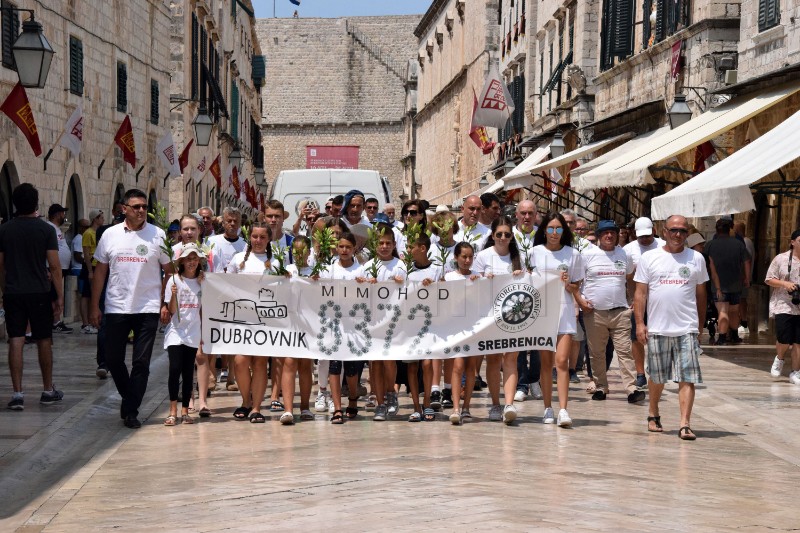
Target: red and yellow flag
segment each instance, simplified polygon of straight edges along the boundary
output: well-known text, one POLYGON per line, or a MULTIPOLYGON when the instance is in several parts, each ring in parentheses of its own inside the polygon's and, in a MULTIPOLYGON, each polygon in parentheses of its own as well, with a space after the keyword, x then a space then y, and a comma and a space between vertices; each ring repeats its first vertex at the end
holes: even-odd
POLYGON ((214 160, 210 166, 209 170, 215 179, 217 189, 221 194, 221 175, 220 158, 219 154, 214 160))
POLYGON ((131 165, 132 169, 136 167, 136 150, 130 117, 126 115, 115 136, 114 141, 123 153, 123 157, 124 161, 131 165))
POLYGON ((4 102, 0 106, 0 110, 8 116, 17 126, 26 138, 34 153, 37 157, 41 155, 42 151, 37 128, 31 107, 24 88, 19 82, 12 90, 4 102))

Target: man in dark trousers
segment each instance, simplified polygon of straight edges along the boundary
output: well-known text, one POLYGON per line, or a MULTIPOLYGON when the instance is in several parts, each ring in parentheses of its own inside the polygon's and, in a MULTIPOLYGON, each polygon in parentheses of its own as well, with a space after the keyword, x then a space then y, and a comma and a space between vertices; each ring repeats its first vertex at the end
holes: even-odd
POLYGON ((12 200, 16 210, 16 216, 0 227, 0 289, 3 295, 9 341, 9 366, 14 393, 7 407, 13 410, 24 410, 24 400, 22 386, 23 364, 23 350, 27 326, 30 324, 32 340, 37 344, 38 356, 43 383, 43 391, 40 398, 40 404, 49 405, 59 402, 63 399, 63 393, 55 389, 52 380, 52 345, 53 317, 63 311, 63 277, 58 252, 58 241, 52 227, 38 217, 38 191, 30 183, 23 183, 12 191, 12 200), (55 301, 51 295, 51 280, 56 292, 55 301))

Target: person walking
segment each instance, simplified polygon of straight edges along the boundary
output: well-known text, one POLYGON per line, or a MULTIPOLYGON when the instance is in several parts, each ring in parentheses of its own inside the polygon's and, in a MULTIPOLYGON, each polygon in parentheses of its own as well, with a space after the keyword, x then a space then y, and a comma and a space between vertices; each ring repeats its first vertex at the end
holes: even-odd
POLYGON ((768 269, 765 279, 766 284, 772 288, 769 304, 769 316, 775 319, 776 333, 776 355, 771 368, 771 376, 775 379, 779 379, 782 374, 786 354, 791 352, 791 359, 792 371, 789 375, 789 381, 795 385, 800 385, 800 293, 797 292, 800 287, 800 228, 791 233, 790 249, 786 252, 777 255, 772 261, 768 269))
POLYGON ((52 348, 53 316, 63 311, 63 281, 56 234, 48 224, 39 219, 37 211, 39 199, 37 189, 29 183, 22 183, 12 191, 12 201, 16 210, 16 217, 0 226, 0 290, 2 290, 9 343, 8 359, 13 391, 13 395, 7 407, 12 410, 24 410, 24 400, 22 383, 23 371, 23 354, 26 330, 30 323, 32 341, 36 342, 43 385, 40 404, 51 405, 62 401, 63 393, 55 388, 53 381, 53 361, 52 348), (56 299, 51 298, 51 280, 56 293, 56 299))
POLYGON ((665 230, 667 241, 665 245, 642 255, 634 277, 636 284, 634 311, 636 315, 637 335, 640 342, 648 346, 647 365, 649 376, 650 409, 648 419, 648 432, 663 432, 658 404, 667 381, 677 381, 679 388, 680 428, 678 434, 682 440, 696 440, 696 435, 691 428, 691 417, 695 393, 695 384, 703 382, 698 358, 701 353, 698 337, 705 321, 707 275, 705 260, 701 254, 685 246, 689 231, 688 219, 679 215, 674 215, 666 220, 665 230), (648 316, 648 324, 644 322, 645 309, 648 316))
POLYGON ((705 253, 709 260, 709 272, 712 282, 712 297, 718 313, 718 321, 719 335, 715 345, 737 344, 742 342, 738 335, 740 298, 742 291, 750 285, 751 257, 743 243, 731 235, 732 223, 731 219, 721 218, 716 223, 716 233, 713 239, 705 244, 705 253))
POLYGON ((173 270, 168 256, 161 248, 166 237, 164 231, 147 222, 147 195, 139 189, 129 189, 123 197, 125 222, 108 228, 98 243, 94 256, 97 261, 93 277, 90 322, 97 328, 101 323, 100 298, 106 274, 109 276, 105 299, 106 363, 122 399, 120 413, 126 427, 136 429, 140 427, 139 410, 147 387, 151 355, 159 321, 160 308, 168 306, 163 300, 161 271, 171 276, 173 270), (130 373, 125 362, 126 349, 130 330, 134 332, 130 373))
MULTIPOLYGON (((60 264, 62 268, 62 295, 63 293, 63 283, 69 273, 69 268, 72 256, 70 249, 70 244, 67 240, 61 228, 67 222, 66 215, 68 209, 56 203, 51 205, 48 210, 48 223, 55 231, 58 244, 58 253, 60 264)), ((66 326, 62 319, 61 314, 54 314, 53 332, 57 333, 68 334, 73 333, 73 328, 66 326)), ((51 289, 51 293, 56 292, 51 289)))

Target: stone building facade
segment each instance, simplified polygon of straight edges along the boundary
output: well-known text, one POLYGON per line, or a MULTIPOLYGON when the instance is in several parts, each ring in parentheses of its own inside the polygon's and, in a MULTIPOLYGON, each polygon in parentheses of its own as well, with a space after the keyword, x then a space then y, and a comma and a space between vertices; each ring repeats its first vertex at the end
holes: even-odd
POLYGON ((236 146, 244 157, 239 169, 242 184, 246 178, 251 185, 256 183, 255 170, 263 167, 263 149, 261 143, 262 87, 264 83, 265 61, 255 29, 255 18, 251 0, 175 0, 170 3, 172 12, 171 37, 171 67, 173 75, 170 87, 171 122, 175 143, 181 150, 195 135, 192 123, 203 106, 216 123, 209 146, 201 147, 194 144, 189 153, 189 162, 182 179, 170 179, 170 218, 209 205, 217 211, 225 204, 234 204, 252 212, 251 207, 237 200, 220 196, 228 191, 226 171, 229 165, 228 156, 236 146), (199 183, 192 181, 192 172, 205 156, 207 168, 219 154, 222 171, 222 191, 218 191, 213 176, 207 170, 199 183))
POLYGON ((408 59, 416 55, 417 44, 412 31, 419 21, 419 16, 390 16, 386 17, 359 17, 332 19, 258 19, 257 24, 258 38, 269 65, 263 90, 264 108, 262 127, 266 177, 270 184, 282 170, 307 168, 307 146, 358 147, 358 168, 377 171, 388 178, 395 201, 403 194, 405 144, 406 82, 408 75, 408 59))

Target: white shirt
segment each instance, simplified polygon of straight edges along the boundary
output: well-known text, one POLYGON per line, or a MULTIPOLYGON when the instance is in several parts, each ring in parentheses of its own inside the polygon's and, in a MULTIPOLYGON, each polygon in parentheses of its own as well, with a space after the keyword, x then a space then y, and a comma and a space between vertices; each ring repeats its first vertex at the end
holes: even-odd
POLYGON ((505 255, 499 255, 493 246, 479 252, 475 258, 473 265, 473 270, 482 275, 497 275, 510 274, 514 271, 510 253, 505 255))
MULTIPOLYGON (((82 234, 78 234, 73 238, 72 245, 72 253, 79 253, 83 254, 82 239, 82 234)), ((71 260, 71 269, 79 271, 82 269, 82 263, 79 263, 74 260, 74 254, 71 260)))
POLYGON ((341 219, 344 223, 348 229, 357 224, 362 224, 372 228, 372 224, 366 215, 362 213, 362 216, 360 220, 354 224, 350 223, 346 216, 342 216, 341 219))
POLYGON ((170 346, 183 345, 196 348, 200 345, 201 335, 200 304, 201 298, 201 283, 196 279, 182 278, 176 275, 168 277, 163 300, 169 303, 172 297, 172 286, 178 286, 177 301, 179 313, 174 314, 165 331, 164 338, 164 348, 170 346), (177 319, 180 314, 180 320, 177 319))
POLYGON ((358 261, 354 260, 352 265, 348 267, 343 267, 337 259, 336 261, 329 266, 328 269, 319 274, 320 279, 347 280, 353 280, 361 275, 361 266, 358 261))
MULTIPOLYGON (((577 250, 569 246, 565 246, 554 252, 547 249, 545 245, 537 245, 533 249, 534 270, 540 274, 549 273, 560 277, 562 272, 566 271, 570 282, 575 283, 582 279, 584 270, 582 256, 577 250)), ((558 334, 574 334, 577 330, 577 322, 574 299, 565 288, 561 292, 561 305, 558 334)))
POLYGON ((516 226, 513 227, 513 232, 521 258, 521 267, 526 270, 529 264, 532 268, 534 266, 534 262, 532 252, 534 245, 534 235, 537 229, 535 226, 530 233, 525 233, 516 226), (526 248, 527 250, 527 263, 526 260, 526 248))
POLYGON ((264 275, 274 275, 274 260, 270 261, 266 253, 255 253, 251 251, 245 262, 246 252, 237 253, 233 257, 228 265, 227 272, 236 274, 241 273, 245 274, 264 275), (269 267, 266 266, 269 260, 269 267))
POLYGON ((458 222, 458 231, 454 234, 454 239, 456 243, 464 241, 471 244, 476 253, 480 250, 482 250, 491 232, 491 228, 479 222, 476 223, 474 227, 468 229, 463 225, 463 220, 458 222))
POLYGON ((165 235, 162 229, 147 223, 138 231, 129 231, 126 221, 108 228, 103 234, 94 253, 94 258, 99 262, 109 264, 109 275, 104 312, 111 314, 159 313, 162 301, 161 284, 161 266, 170 263, 170 258, 161 249, 165 235))
POLYGON ((247 243, 240 237, 234 242, 227 240, 224 234, 211 236, 208 240, 208 244, 211 248, 210 252, 212 260, 213 272, 218 273, 225 272, 234 255, 245 251, 247 247, 247 243))
POLYGON ((46 222, 55 229, 58 245, 58 254, 61 270, 69 269, 72 257, 71 246, 67 241, 60 227, 57 226, 49 220, 46 222))
POLYGON ((659 238, 654 238, 654 240, 649 246, 642 246, 637 239, 625 245, 623 249, 631 262, 634 269, 636 269, 641 257, 644 253, 655 249, 665 245, 665 241, 659 238))
POLYGON ((633 272, 633 266, 623 249, 617 245, 612 251, 605 251, 596 245, 582 253, 584 268, 583 296, 590 301, 596 310, 608 310, 620 307, 627 307, 626 287, 627 285, 626 276, 633 272))
POLYGON ((290 273, 292 277, 309 277, 311 274, 313 268, 314 267, 310 265, 305 267, 298 268, 298 266, 294 264, 290 264, 285 266, 286 270, 290 273))
POLYGON ((420 282, 429 279, 432 281, 437 282, 441 280, 443 276, 442 268, 432 262, 428 267, 414 270, 407 275, 407 281, 420 282))
POLYGON ((450 281, 465 280, 469 278, 469 276, 476 274, 474 270, 468 275, 461 274, 459 271, 456 270, 445 273, 445 281, 450 281))
POLYGON ((458 268, 455 262, 454 249, 457 243, 447 247, 442 247, 439 243, 433 244, 432 242, 428 255, 429 260, 438 266, 443 267, 445 274, 458 268), (441 264, 442 252, 443 248, 446 252, 446 260, 443 266, 441 264))
POLYGON ((662 248, 657 248, 642 255, 634 277, 634 281, 647 284, 649 289, 647 302, 648 332, 652 334, 675 337, 690 333, 698 333, 699 321, 696 298, 696 286, 709 280, 704 259, 700 253, 688 248, 677 254, 672 254, 662 248))
POLYGON ((273 256, 277 256, 279 248, 284 248, 284 266, 288 265, 292 262, 291 259, 291 248, 287 244, 287 236, 284 232, 279 240, 271 242, 273 256))
MULTIPOLYGON (((406 277, 406 270, 405 265, 399 258, 393 258, 389 261, 381 261, 378 271, 377 281, 381 282, 390 281, 394 281, 394 276, 401 276, 404 280, 406 277)), ((362 267, 358 277, 370 277, 369 271, 374 262, 374 259, 366 262, 362 267)))

